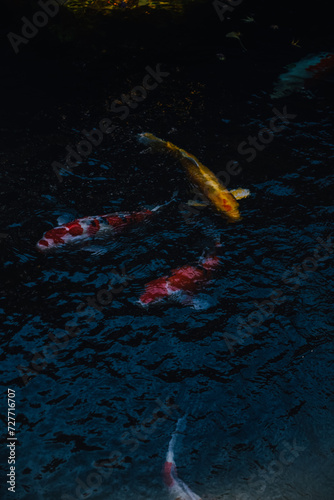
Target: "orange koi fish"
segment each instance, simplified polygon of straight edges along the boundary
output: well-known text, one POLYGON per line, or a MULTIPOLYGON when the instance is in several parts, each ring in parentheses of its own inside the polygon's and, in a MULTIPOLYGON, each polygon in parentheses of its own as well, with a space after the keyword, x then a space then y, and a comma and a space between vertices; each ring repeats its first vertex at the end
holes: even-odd
POLYGON ((150 145, 154 149, 170 152, 173 156, 179 160, 186 170, 191 181, 205 196, 216 211, 232 222, 240 221, 241 217, 238 207, 239 205, 232 193, 227 190, 227 189, 211 170, 204 166, 196 157, 168 141, 164 141, 156 137, 150 133, 144 133, 139 136, 140 142, 150 145))

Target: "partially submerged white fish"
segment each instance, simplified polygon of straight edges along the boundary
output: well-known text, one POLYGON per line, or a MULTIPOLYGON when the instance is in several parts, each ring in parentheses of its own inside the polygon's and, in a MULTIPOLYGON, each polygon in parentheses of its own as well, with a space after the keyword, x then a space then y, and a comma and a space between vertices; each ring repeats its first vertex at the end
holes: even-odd
POLYGON ((175 432, 174 432, 170 441, 163 472, 164 482, 168 489, 171 497, 174 500, 202 500, 199 496, 190 490, 190 489, 182 480, 177 477, 177 473, 174 458, 174 448, 177 434, 180 430, 180 427, 184 424, 185 416, 184 418, 179 419, 177 425, 175 432))

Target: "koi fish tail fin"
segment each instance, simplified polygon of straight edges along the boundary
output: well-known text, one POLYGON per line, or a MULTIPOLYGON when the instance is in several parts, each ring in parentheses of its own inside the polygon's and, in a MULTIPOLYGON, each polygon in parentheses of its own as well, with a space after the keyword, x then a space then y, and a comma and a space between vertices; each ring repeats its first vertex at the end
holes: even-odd
POLYGON ((222 234, 220 234, 218 238, 215 242, 215 251, 217 248, 221 248, 223 246, 222 239, 222 234))
POLYGON ((205 261, 206 259, 213 258, 217 256, 217 248, 219 248, 223 246, 221 242, 222 237, 220 234, 219 237, 216 239, 213 247, 205 247, 200 257, 199 261, 201 264, 203 260, 205 261))
POLYGON ((204 260, 209 257, 215 255, 215 249, 207 247, 205 247, 199 259, 199 263, 201 264, 203 260, 204 260))
POLYGON ((215 269, 221 265, 221 259, 217 254, 217 248, 221 247, 220 239, 215 242, 215 246, 212 248, 205 248, 199 260, 199 265, 203 268, 210 272, 211 271, 215 269))

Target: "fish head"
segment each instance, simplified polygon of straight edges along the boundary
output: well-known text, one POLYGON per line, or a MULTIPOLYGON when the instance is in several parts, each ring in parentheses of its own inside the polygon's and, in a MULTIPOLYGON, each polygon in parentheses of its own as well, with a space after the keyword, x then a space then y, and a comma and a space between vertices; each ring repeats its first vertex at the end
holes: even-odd
MULTIPOLYGON (((85 227, 80 220, 75 220, 71 222, 61 226, 56 227, 44 233, 43 237, 36 245, 37 249, 43 251, 51 249, 62 245, 83 235, 85 227)), ((92 235, 95 231, 97 229, 94 224, 92 227, 92 235)))
POLYGON ((57 246, 62 244, 66 241, 62 238, 67 234, 68 230, 64 227, 57 227, 46 232, 41 240, 39 240, 36 246, 38 250, 42 251, 49 250, 56 247, 57 246))
POLYGON ((43 237, 42 239, 37 242, 36 247, 39 251, 43 252, 52 248, 52 242, 49 240, 43 237), (50 244, 51 242, 51 246, 50 244))

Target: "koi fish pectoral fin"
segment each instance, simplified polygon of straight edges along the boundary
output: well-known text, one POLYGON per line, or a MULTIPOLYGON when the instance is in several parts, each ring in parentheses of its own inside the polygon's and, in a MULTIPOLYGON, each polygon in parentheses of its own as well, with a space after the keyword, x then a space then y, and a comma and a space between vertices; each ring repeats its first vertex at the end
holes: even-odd
POLYGON ((230 194, 232 194, 236 200, 238 200, 246 198, 250 196, 250 190, 241 188, 236 188, 238 189, 232 190, 231 189, 230 194))

